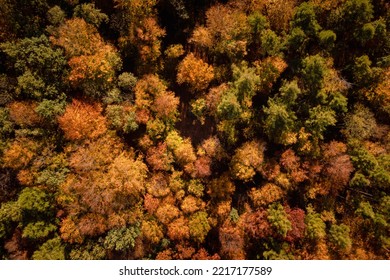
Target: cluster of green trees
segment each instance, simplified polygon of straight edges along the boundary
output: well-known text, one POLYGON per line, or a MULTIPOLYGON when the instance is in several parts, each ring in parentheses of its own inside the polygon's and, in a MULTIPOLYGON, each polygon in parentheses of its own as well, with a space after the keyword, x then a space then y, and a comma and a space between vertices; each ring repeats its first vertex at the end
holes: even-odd
POLYGON ((389 259, 390 254, 390 4, 383 0, 186 0, 33 0, 0 0, 0 251, 0 258, 7 259, 389 259))

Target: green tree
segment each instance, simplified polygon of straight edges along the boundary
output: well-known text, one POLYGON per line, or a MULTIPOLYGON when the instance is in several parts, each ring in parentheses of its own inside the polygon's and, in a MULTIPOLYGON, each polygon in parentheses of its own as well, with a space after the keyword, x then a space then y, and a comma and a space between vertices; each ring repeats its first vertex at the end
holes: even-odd
POLYGON ((285 211, 283 206, 279 203, 274 203, 269 206, 267 210, 267 214, 268 214, 267 218, 269 222, 276 231, 277 233, 283 237, 286 237, 288 231, 292 230, 292 226, 290 220, 289 220, 286 212, 285 211))
POLYGON ((33 253, 32 259, 37 260, 65 260, 65 246, 62 242, 61 238, 60 237, 56 237, 47 241, 39 247, 40 248, 33 253))
POLYGON ((24 97, 39 100, 46 98, 52 100, 56 98, 65 85, 63 81, 63 77, 66 73, 66 61, 60 49, 55 49, 51 46, 47 37, 43 35, 39 37, 26 38, 15 43, 8 42, 0 44, 0 47, 10 59, 11 68, 17 73, 18 84, 16 92, 24 97))
POLYGON ((350 229, 347 225, 343 224, 339 225, 332 225, 329 231, 329 238, 332 243, 339 249, 343 251, 349 251, 351 248, 352 244, 352 240, 351 240, 349 235, 350 231, 350 229))

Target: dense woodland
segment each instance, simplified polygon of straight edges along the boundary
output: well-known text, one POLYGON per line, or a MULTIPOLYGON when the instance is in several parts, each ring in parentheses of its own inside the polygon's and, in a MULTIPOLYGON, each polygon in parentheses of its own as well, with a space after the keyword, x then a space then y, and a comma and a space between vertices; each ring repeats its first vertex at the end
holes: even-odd
POLYGON ((390 3, 385 0, 98 0, 0 0, 0 259, 360 259, 390 259, 390 3))

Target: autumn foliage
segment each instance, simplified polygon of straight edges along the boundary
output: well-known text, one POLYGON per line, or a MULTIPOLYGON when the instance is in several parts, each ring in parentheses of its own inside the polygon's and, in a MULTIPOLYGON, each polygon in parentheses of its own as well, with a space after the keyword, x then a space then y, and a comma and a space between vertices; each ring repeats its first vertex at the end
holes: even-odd
POLYGON ((390 7, 388 1, 360 0, 215 0, 211 1, 157 0, 116 0, 112 1, 70 0, 0 0, 0 260, 16 259, 79 260, 219 260, 390 259, 390 7))

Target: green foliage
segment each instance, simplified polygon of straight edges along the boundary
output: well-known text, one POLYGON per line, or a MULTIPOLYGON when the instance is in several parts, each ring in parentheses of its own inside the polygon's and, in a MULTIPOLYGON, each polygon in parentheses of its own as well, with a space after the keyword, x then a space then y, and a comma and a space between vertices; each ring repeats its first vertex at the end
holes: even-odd
POLYGON ((54 99, 58 93, 58 89, 63 87, 63 76, 66 70, 66 61, 61 50, 52 48, 47 37, 43 35, 39 37, 26 38, 15 43, 6 42, 1 44, 0 47, 7 55, 13 63, 13 68, 18 74, 18 83, 17 92, 24 95, 29 98, 41 100, 44 98, 54 99))
POLYGON ((336 35, 332 30, 324 30, 319 33, 319 37, 320 45, 324 47, 326 50, 330 50, 333 49, 334 46, 336 41, 337 36, 336 35))
MULTIPOLYGON (((270 248, 276 248, 264 251, 263 254, 264 259, 269 260, 293 260, 295 259, 293 254, 290 251, 289 253, 290 249, 288 243, 283 242, 282 244, 272 244, 272 247, 270 248)), ((265 247, 269 247, 271 246, 267 246, 265 247)))
POLYGON ((54 6, 48 10, 47 14, 47 18, 50 24, 54 26, 58 26, 63 23, 66 17, 65 12, 57 5, 54 6))
POLYGON ((50 197, 46 192, 38 188, 33 188, 27 187, 22 190, 19 195, 17 202, 20 208, 24 211, 28 211, 34 213, 46 213, 52 210, 52 209, 54 205, 51 204, 50 197))
POLYGON ((277 233, 283 237, 286 237, 288 231, 292 229, 292 227, 291 223, 288 218, 283 206, 279 203, 274 203, 269 206, 267 210, 267 214, 268 214, 267 218, 270 223, 277 233))
POLYGON ((326 226, 321 217, 319 213, 315 213, 311 208, 307 209, 309 210, 306 216, 305 215, 306 232, 306 236, 310 239, 316 241, 320 239, 325 238, 326 234, 326 226))
POLYGON ((219 119, 226 120, 236 120, 240 117, 242 110, 242 109, 236 95, 235 95, 233 91, 228 91, 222 98, 222 99, 217 108, 217 115, 219 119))
POLYGON ((376 120, 373 113, 367 107, 360 105, 362 104, 357 104, 352 112, 348 114, 345 118, 345 127, 343 131, 344 135, 349 139, 365 140, 368 139, 373 135, 377 128, 376 120))
POLYGON ((138 226, 133 226, 125 228, 115 229, 110 230, 105 238, 104 245, 106 248, 110 250, 123 251, 133 248, 135 245, 135 238, 140 235, 140 230, 138 226))
POLYGON ((268 99, 268 106, 263 109, 265 115, 264 124, 264 130, 270 140, 276 143, 281 144, 290 144, 286 140, 287 134, 295 130, 297 117, 296 117, 295 113, 288 108, 287 104, 285 104, 280 100, 268 99))
POLYGON ((254 13, 249 15, 248 18, 248 22, 250 26, 252 35, 254 41, 258 40, 262 31, 268 28, 269 28, 269 24, 267 18, 259 12, 255 11, 254 13))
POLYGON ((334 111, 328 108, 321 106, 317 106, 315 107, 310 109, 309 112, 309 119, 305 121, 305 124, 309 131, 317 138, 322 140, 323 138, 323 134, 326 130, 328 126, 332 126, 336 124, 337 120, 336 119, 336 115, 334 111))
POLYGON ((390 250, 390 125, 388 116, 390 111, 390 16, 388 0, 311 0, 227 0, 223 1, 145 0, 94 1, 90 0, 0 0, 0 254, 0 259, 60 259, 87 260, 110 259, 216 259, 220 258, 279 259, 388 259, 390 250))
POLYGON ((32 259, 37 260, 65 260, 65 246, 62 242, 61 238, 60 237, 56 237, 54 238, 49 240, 40 246, 38 250, 33 253, 32 259))
POLYGON ((370 180, 369 180, 362 174, 358 172, 357 172, 350 181, 350 186, 356 188, 363 188, 363 189, 370 186, 370 180))
POLYGON ((362 55, 364 56, 357 57, 354 62, 353 71, 353 75, 354 81, 357 85, 362 86, 367 86, 372 81, 373 77, 373 72, 371 68, 372 61, 371 63, 371 61, 367 55, 362 55))
POLYGON ((280 54, 281 48, 282 47, 281 40, 277 35, 276 33, 269 29, 267 29, 261 33, 261 37, 260 39, 262 51, 264 55, 271 56, 276 56, 280 54))
POLYGON ((198 98, 200 99, 197 99, 191 103, 191 111, 199 121, 203 124, 204 124, 206 111, 207 109, 206 100, 202 98, 198 98))
POLYGON ((104 22, 107 23, 109 19, 107 15, 103 13, 98 9, 96 8, 94 3, 85 3, 75 7, 74 12, 74 17, 78 17, 83 18, 86 22, 98 27, 104 22))
POLYGON ((128 72, 124 72, 118 76, 118 86, 123 90, 128 91, 132 91, 134 88, 137 82, 137 79, 132 73, 128 72))
POLYGON ((106 249, 98 242, 91 241, 87 241, 82 245, 76 246, 70 251, 69 256, 71 260, 101 260, 106 258, 106 249))
POLYGON ((301 94, 301 89, 300 89, 296 80, 294 80, 290 82, 285 82, 282 86, 279 91, 280 92, 279 96, 283 103, 289 106, 291 106, 295 104, 297 99, 301 94))
POLYGON ((132 132, 138 129, 138 125, 136 121, 136 116, 134 111, 132 110, 127 110, 123 106, 117 105, 109 105, 106 109, 107 118, 110 123, 111 127, 116 130, 128 133, 132 132))
POLYGON ((327 70, 324 58, 319 55, 315 55, 313 56, 309 56, 302 60, 302 66, 301 70, 302 78, 307 88, 311 92, 315 92, 322 88, 327 70))
POLYGON ((13 123, 10 119, 9 113, 9 109, 2 107, 0 107, 0 138, 3 138, 12 133, 13 129, 13 123))
POLYGON ((22 237, 32 239, 42 239, 48 237, 49 234, 57 230, 57 228, 55 225, 46 223, 42 221, 37 221, 39 222, 30 223, 26 225, 23 229, 23 232, 22 237))
POLYGON ((293 28, 301 28, 301 30, 303 30, 305 34, 313 38, 317 36, 319 31, 321 30, 321 26, 318 23, 316 18, 315 9, 314 5, 310 2, 303 2, 296 10, 295 14, 291 22, 292 29, 293 28))
POLYGON ((10 224, 20 222, 22 219, 22 212, 17 203, 13 201, 9 201, 1 204, 0 213, 0 238, 4 238, 7 237, 11 230, 10 224))
POLYGON ((352 242, 349 235, 350 231, 350 229, 347 225, 343 224, 339 225, 332 225, 329 231, 329 238, 330 240, 335 246, 343 251, 347 251, 351 249, 352 243, 352 242))
POLYGON ((291 31, 287 38, 287 44, 289 48, 290 52, 296 53, 294 52, 302 53, 305 49, 306 46, 309 39, 308 37, 302 29, 298 27, 294 27, 291 31))
POLYGON ((343 9, 343 13, 342 14, 344 19, 349 26, 355 26, 360 24, 361 25, 368 22, 372 19, 373 15, 373 6, 371 2, 371 0, 349 0, 344 3, 344 4, 342 8, 343 9))
POLYGON ((242 63, 239 65, 232 64, 233 82, 231 91, 236 95, 238 100, 243 107, 252 107, 252 99, 255 95, 258 88, 260 84, 260 77, 256 73, 256 69, 252 67, 248 67, 247 63, 242 63))
POLYGON ((57 117, 61 115, 65 112, 66 102, 64 99, 58 99, 54 100, 42 99, 44 100, 40 102, 36 108, 36 112, 41 116, 49 121, 54 121, 57 117))
POLYGON ((190 180, 190 182, 188 184, 188 192, 196 196, 197 197, 202 197, 203 195, 204 189, 204 185, 198 180, 190 180))

